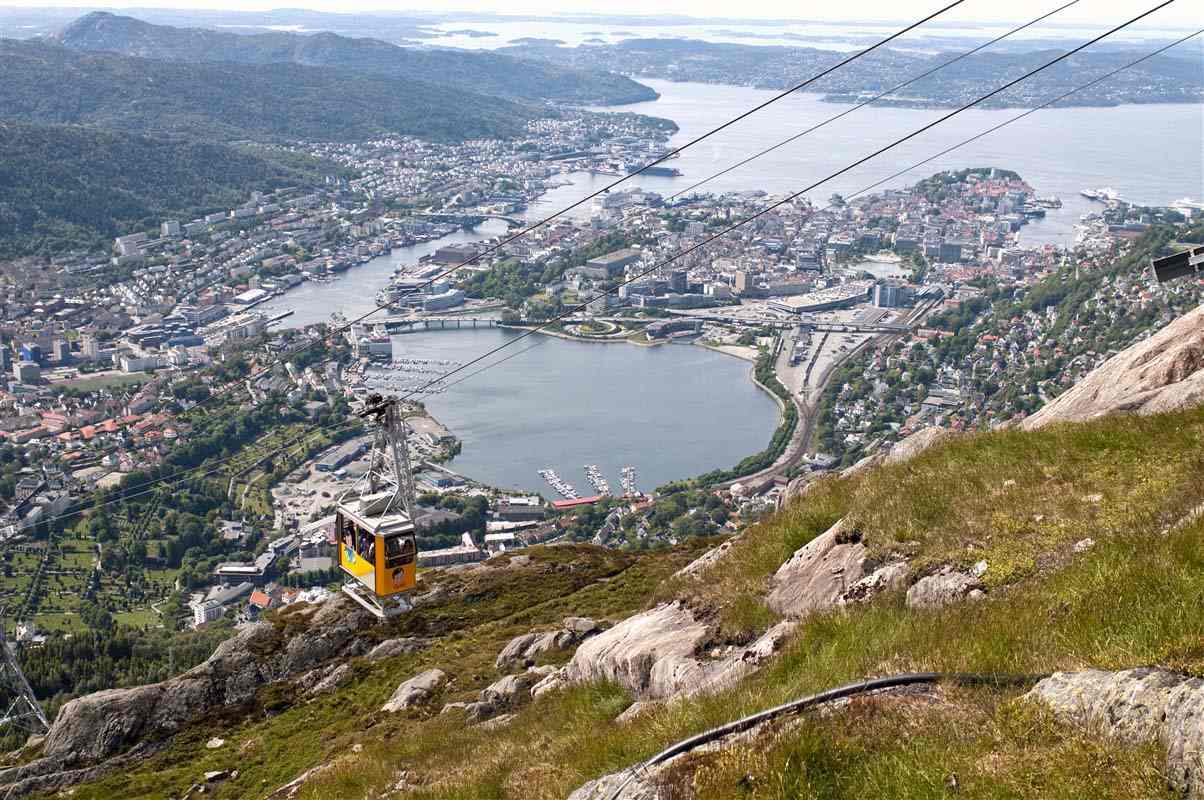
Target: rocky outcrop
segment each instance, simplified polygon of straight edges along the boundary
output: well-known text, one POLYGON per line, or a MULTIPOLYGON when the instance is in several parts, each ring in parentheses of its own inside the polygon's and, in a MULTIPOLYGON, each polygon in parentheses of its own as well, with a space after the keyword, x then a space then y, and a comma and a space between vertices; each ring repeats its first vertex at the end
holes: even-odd
POLYGON ((674 574, 674 578, 698 578, 707 570, 721 561, 740 539, 740 534, 725 541, 701 555, 679 570, 674 574))
POLYGON ((863 473, 878 465, 889 465, 902 463, 915 457, 928 448, 953 434, 950 430, 935 426, 929 426, 914 433, 895 443, 889 451, 874 453, 866 456, 841 472, 841 477, 852 477, 863 473))
POLYGON ((68 785, 72 774, 85 775, 89 771, 73 769, 102 762, 133 746, 152 747, 194 720, 217 709, 251 703, 262 685, 295 677, 337 657, 346 658, 363 652, 356 634, 371 622, 370 616, 340 595, 321 605, 299 609, 289 615, 290 636, 268 621, 249 625, 218 646, 206 661, 178 677, 160 683, 127 689, 106 690, 71 700, 61 709, 44 743, 43 757, 14 771, 0 773, 0 787, 27 784, 39 775, 42 785, 68 785))
POLYGON ((481 701, 488 704, 498 710, 513 708, 530 701, 532 687, 545 676, 541 674, 528 672, 505 676, 484 689, 481 693, 481 701))
POLYGON ((905 585, 908 567, 907 562, 899 560, 889 562, 879 567, 852 584, 837 598, 836 605, 842 605, 866 602, 884 591, 901 588, 905 585))
POLYGON ((601 625, 592 619, 583 617, 568 617, 563 620, 562 627, 556 630, 523 634, 512 639, 498 655, 495 662, 498 669, 505 669, 517 666, 529 666, 535 663, 539 655, 557 650, 565 650, 578 644, 601 630, 601 625))
POLYGON ((867 549, 858 541, 848 541, 851 537, 847 522, 842 519, 827 531, 799 549, 777 571, 771 580, 771 589, 765 604, 776 613, 792 617, 800 617, 814 611, 836 605, 843 594, 865 576, 867 549))
POLYGON ((446 683, 447 677, 446 673, 440 669, 434 668, 421 673, 401 683, 381 709, 384 712, 392 713, 424 704, 430 700, 439 689, 446 683))
POLYGON ((914 433, 894 444, 890 451, 885 457, 883 463, 887 465, 891 465, 903 463, 917 456, 929 448, 952 435, 948 429, 935 426, 929 426, 914 433))
POLYGON ((372 663, 401 655, 415 653, 425 649, 428 644, 427 640, 414 637, 405 637, 386 640, 381 642, 366 653, 365 658, 372 663))
POLYGON ((906 605, 911 608, 936 608, 966 599, 979 599, 985 596, 984 586, 976 574, 957 571, 950 567, 944 567, 940 572, 922 578, 909 588, 906 597, 906 605))
POLYGON ((572 659, 562 671, 545 679, 536 689, 554 688, 560 685, 606 681, 617 683, 641 700, 654 700, 718 690, 731 685, 749 673, 779 648, 794 627, 793 622, 784 622, 772 628, 747 647, 729 647, 713 650, 705 657, 701 654, 712 634, 710 627, 682 603, 667 603, 627 619, 581 645, 572 659))
POLYGON ((706 670, 694 653, 709 637, 709 627, 697 619, 687 607, 679 603, 667 603, 627 619, 581 645, 566 668, 566 679, 573 684, 607 680, 621 685, 640 698, 665 698, 702 683, 706 670))
POLYGON ((354 672, 350 664, 344 663, 331 670, 313 670, 304 677, 310 679, 299 683, 305 695, 312 696, 331 693, 349 682, 354 676, 354 672))
POLYGON ((537 667, 525 672, 504 676, 481 691, 476 701, 466 702, 461 701, 446 704, 440 713, 446 713, 459 709, 464 710, 467 722, 474 724, 490 720, 500 719, 499 715, 513 717, 507 713, 529 702, 533 696, 533 689, 556 672, 554 667, 537 667))
POLYGON ((1034 430, 1056 422, 1081 421, 1112 413, 1131 413, 1143 415, 1169 412, 1204 402, 1204 307, 1200 307, 1174 321, 1147 339, 1137 343, 1109 359, 1062 395, 1022 422, 1022 429, 1034 430))
POLYGON ((1192 797, 1204 797, 1204 680, 1161 669, 1141 668, 1116 672, 1093 670, 1055 674, 1039 682, 1025 697, 1049 708, 1059 720, 1132 743, 1160 741, 1167 750, 1165 773, 1168 781, 1177 791, 1192 797))

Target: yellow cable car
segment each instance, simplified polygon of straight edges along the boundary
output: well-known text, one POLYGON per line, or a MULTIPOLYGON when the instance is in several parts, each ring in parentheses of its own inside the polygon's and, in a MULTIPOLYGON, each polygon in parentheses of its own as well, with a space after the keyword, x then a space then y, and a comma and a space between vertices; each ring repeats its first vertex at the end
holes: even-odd
POLYGON ((379 515, 363 510, 363 506, 386 501, 392 493, 381 493, 349 503, 341 503, 336 514, 336 530, 338 534, 339 565, 346 573, 380 598, 411 591, 415 588, 417 551, 413 524, 404 512, 379 515))
POLYGON ((407 594, 415 589, 418 551, 413 522, 414 492, 404 430, 398 411, 396 399, 372 395, 359 415, 377 422, 368 471, 338 501, 335 520, 339 565, 348 578, 342 590, 381 620, 408 610, 407 594), (390 472, 384 468, 389 461, 392 467, 390 472))

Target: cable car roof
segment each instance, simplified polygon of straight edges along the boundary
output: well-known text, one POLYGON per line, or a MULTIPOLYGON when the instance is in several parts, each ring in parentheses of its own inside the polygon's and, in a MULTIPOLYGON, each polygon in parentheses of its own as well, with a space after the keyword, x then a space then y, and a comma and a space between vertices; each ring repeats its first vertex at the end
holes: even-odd
POLYGON ((395 490, 391 489, 386 491, 354 498, 341 499, 338 504, 339 511, 348 517, 358 525, 379 534, 386 535, 412 532, 414 527, 403 506, 396 496, 395 490))

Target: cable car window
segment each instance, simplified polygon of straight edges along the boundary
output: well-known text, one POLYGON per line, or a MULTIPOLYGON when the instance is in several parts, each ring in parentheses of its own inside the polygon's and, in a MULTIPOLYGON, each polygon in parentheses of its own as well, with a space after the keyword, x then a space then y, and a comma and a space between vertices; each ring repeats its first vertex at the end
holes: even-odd
POLYGON ((415 550, 414 541, 408 536, 394 536, 385 540, 386 554, 386 564, 390 567, 407 564, 413 561, 415 550))

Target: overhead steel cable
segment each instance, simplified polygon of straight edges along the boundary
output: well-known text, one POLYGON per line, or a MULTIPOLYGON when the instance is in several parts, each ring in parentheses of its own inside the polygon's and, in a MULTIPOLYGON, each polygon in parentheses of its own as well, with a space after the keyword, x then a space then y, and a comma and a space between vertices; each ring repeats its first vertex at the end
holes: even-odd
POLYGON ((956 150, 1048 107, 1053 106, 1075 94, 1090 88, 1120 73, 1190 40, 1204 34, 1203 28, 1167 44, 1143 56, 1111 70, 1088 82, 1080 85, 957 143, 867 186, 848 196, 848 199, 859 196, 956 150))
MULTIPOLYGON (((169 489, 196 480, 201 480, 224 470, 227 464, 246 457, 247 453, 243 452, 215 461, 209 461, 195 467, 182 469, 170 475, 152 479, 131 487, 120 487, 114 491, 120 495, 99 504, 82 505, 77 509, 39 520, 37 524, 50 523, 75 517, 90 511, 122 503, 128 500, 153 494, 161 487, 169 489)), ((248 460, 253 464, 286 452, 325 432, 333 432, 342 429, 351 429, 362 424, 357 420, 346 420, 341 422, 318 426, 270 451, 259 454, 248 460)))
POLYGON ((870 98, 848 108, 794 135, 737 162, 689 186, 670 195, 669 200, 690 192, 704 185, 786 145, 794 142, 821 128, 940 71, 1048 18, 1078 3, 1081 0, 1072 0, 1032 20, 1014 28, 957 56, 887 89, 870 98))
MULTIPOLYGON (((955 0, 950 3, 877 42, 864 50, 856 52, 835 64, 804 80, 649 162, 639 168, 528 226, 424 281, 400 295, 398 299, 418 293, 443 279, 537 230, 570 211, 603 194, 615 187, 743 120, 770 105, 804 88, 897 39, 967 1, 955 0)), ((315 342, 305 342, 278 355, 270 365, 251 375, 246 379, 255 380, 270 372, 277 364, 290 357, 314 346, 315 342)), ((377 305, 369 311, 328 331, 328 335, 338 335, 380 311, 396 304, 396 300, 391 303, 377 305)), ((215 396, 223 396, 240 382, 232 381, 196 405, 203 405, 215 396)))
MULTIPOLYGON (((545 327, 581 311, 590 303, 613 293, 620 288, 661 269, 679 259, 705 247, 714 241, 740 228, 831 180, 916 137, 955 116, 1016 85, 1139 21, 1165 7, 1173 4, 1176 0, 1165 0, 1159 4, 981 96, 926 124, 798 191, 794 192, 691 246, 620 282, 616 286, 595 295, 508 341, 491 349, 442 376, 442 380, 481 362, 500 351, 508 348, 528 337, 535 335, 545 327)), ((428 382, 400 398, 404 400, 429 387, 434 382, 428 382)))
MULTIPOLYGON (((1183 37, 1044 102, 907 167, 876 181, 849 195, 850 199, 859 196, 949 153, 1080 92, 1092 87, 1123 71, 1131 68, 1172 48, 1204 33, 1203 29, 1183 37)), ((311 431, 287 442, 275 451, 261 456, 258 460, 283 452, 302 443, 328 428, 333 430, 344 425, 351 426, 354 420, 339 425, 319 427, 318 431, 311 431)), ((533 349, 536 343, 462 376, 445 387, 449 388, 533 349)), ((228 462, 240 457, 236 455, 217 462, 212 462, 179 472, 173 475, 147 482, 131 488, 135 490, 159 485, 178 476, 182 476, 214 465, 228 462)), ((450 373, 421 387, 401 399, 406 399, 446 379, 450 373)), ((91 506, 44 520, 49 521, 75 516, 97 506, 91 506)), ((479 363, 501 348, 496 348, 466 365, 479 363)), ((119 502, 128 498, 122 496, 99 507, 119 502)), ((126 496, 131 497, 141 496, 155 490, 151 487, 148 491, 126 496)), ((605 292, 590 299, 587 303, 609 293, 605 292)), ((185 482, 184 477, 173 485, 185 482)), ((207 472, 198 477, 204 477, 211 473, 207 472)), ((571 314, 583 306, 578 306, 571 314)))

